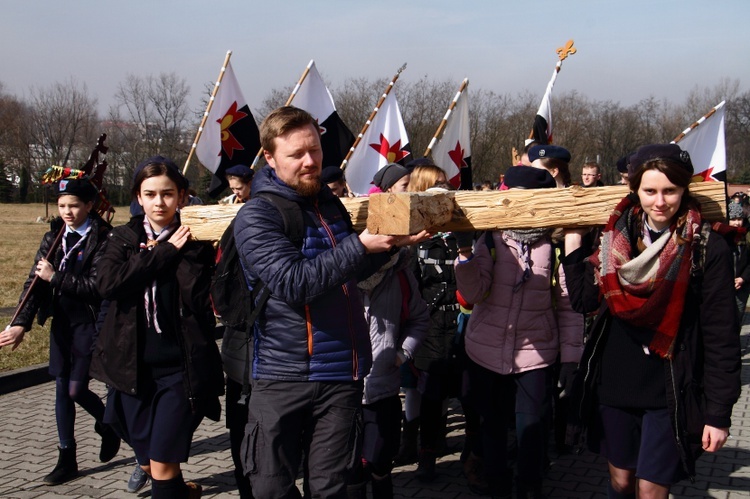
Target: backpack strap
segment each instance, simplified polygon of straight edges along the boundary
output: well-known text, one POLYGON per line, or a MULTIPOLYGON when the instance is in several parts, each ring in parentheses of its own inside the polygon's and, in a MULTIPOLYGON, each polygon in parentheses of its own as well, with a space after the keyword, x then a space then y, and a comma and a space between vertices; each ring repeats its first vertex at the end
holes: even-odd
POLYGON ((297 247, 301 247, 304 236, 304 226, 301 208, 298 203, 279 195, 268 192, 263 192, 255 195, 266 200, 276 207, 280 214, 284 224, 284 233, 297 247))

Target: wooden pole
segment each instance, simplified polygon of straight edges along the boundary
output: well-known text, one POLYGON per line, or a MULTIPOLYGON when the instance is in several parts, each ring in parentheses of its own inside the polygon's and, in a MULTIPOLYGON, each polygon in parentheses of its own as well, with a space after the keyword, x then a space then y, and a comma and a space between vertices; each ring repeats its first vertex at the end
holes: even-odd
POLYGON ((377 103, 354 142, 341 164, 341 169, 345 170, 349 159, 364 135, 378 111, 380 107, 390 92, 401 73, 406 67, 408 63, 404 63, 397 71, 397 72, 391 80, 383 93, 377 103))
MULTIPOLYGON (((562 63, 569 55, 575 54, 577 50, 574 46, 574 40, 570 39, 565 45, 556 49, 556 53, 558 54, 558 59, 552 77, 548 83, 542 101, 543 104, 548 94, 550 94, 556 80, 557 76, 561 69, 562 63)), ((533 129, 532 127, 528 139, 533 139, 533 129)))
MULTIPOLYGON (((437 231, 463 231, 557 227, 587 227, 605 224, 616 205, 629 191, 628 186, 611 186, 587 188, 575 187, 563 189, 514 189, 502 191, 454 191, 442 193, 387 193, 355 198, 340 198, 352 218, 355 229, 360 233, 366 226, 373 232, 400 235, 419 232, 422 228, 437 231)), ((242 205, 205 205, 187 206, 181 210, 181 222, 191 228, 191 237, 200 240, 218 240, 242 205)), ((707 220, 724 220, 726 215, 725 192, 722 182, 698 182, 690 185, 690 192, 701 204, 703 217, 707 220)))
POLYGON ((702 117, 680 133, 672 142, 676 144, 686 136, 690 132, 704 122, 714 114, 715 114, 717 110, 724 106, 725 101, 723 101, 714 107, 707 113, 702 117))
POLYGON ((451 114, 456 105, 458 100, 468 85, 468 78, 465 78, 462 83, 458 91, 451 102, 447 111, 440 123, 436 132, 427 147, 423 155, 426 158, 430 153, 432 149, 439 139, 440 135, 444 129, 451 114))
POLYGON ((193 143, 183 169, 182 174, 185 175, 192 157, 199 141, 207 119, 213 104, 231 56, 232 51, 230 49, 226 54, 225 59, 214 87, 203 116, 193 143))
MULTIPOLYGON (((284 106, 290 106, 299 89, 309 73, 310 69, 314 63, 314 59, 313 61, 312 58, 304 70, 302 75, 293 89, 284 106)), ((263 154, 264 149, 261 147, 252 163, 251 168, 255 169, 260 159, 263 154)))

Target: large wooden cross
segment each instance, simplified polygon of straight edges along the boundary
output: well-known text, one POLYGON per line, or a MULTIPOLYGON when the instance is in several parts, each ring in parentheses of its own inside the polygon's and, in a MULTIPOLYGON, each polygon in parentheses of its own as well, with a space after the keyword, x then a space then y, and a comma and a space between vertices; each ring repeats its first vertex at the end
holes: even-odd
MULTIPOLYGON (((628 192, 626 185, 588 188, 574 187, 564 189, 544 189, 493 191, 458 191, 435 193, 375 194, 367 198, 342 198, 357 230, 362 231, 366 226, 371 233, 398 235, 414 234, 424 229, 432 231, 459 231, 564 227, 585 227, 605 224, 615 206, 628 192)), ((218 240, 239 209, 241 205, 221 205, 201 206, 188 206, 182 210, 182 223, 190 226, 192 237, 201 240, 218 240)), ((726 195, 724 182, 691 183, 690 192, 701 203, 703 218, 713 220, 726 220, 726 195)))

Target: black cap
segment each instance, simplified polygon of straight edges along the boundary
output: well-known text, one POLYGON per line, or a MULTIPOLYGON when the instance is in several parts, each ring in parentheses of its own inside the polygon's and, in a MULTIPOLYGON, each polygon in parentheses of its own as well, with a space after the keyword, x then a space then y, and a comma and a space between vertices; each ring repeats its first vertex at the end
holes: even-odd
POLYGON ((512 166, 505 174, 503 182, 507 188, 513 188, 536 189, 543 188, 555 188, 558 184, 547 170, 543 169, 526 166, 512 166))
POLYGON ((552 145, 546 144, 548 145, 537 145, 530 148, 528 152, 529 161, 533 162, 537 159, 546 158, 550 158, 559 159, 569 163, 571 157, 570 152, 566 149, 560 146, 552 145))
POLYGON ((434 162, 428 158, 424 157, 420 158, 414 159, 410 161, 405 165, 407 169, 412 170, 418 166, 436 166, 434 162))
POLYGON ((86 203, 94 200, 98 193, 98 190, 91 183, 88 179, 64 179, 59 181, 56 187, 57 195, 59 197, 65 195, 74 195, 86 203))
POLYGON ((322 169, 321 176, 321 181, 326 184, 330 183, 335 182, 343 178, 344 173, 339 166, 327 166, 322 169))
POLYGON ((243 178, 246 181, 251 181, 254 175, 254 170, 248 166, 243 164, 239 164, 230 167, 225 170, 225 175, 231 175, 243 178))
POLYGON ((403 166, 396 163, 389 163, 380 169, 373 177, 373 183, 384 192, 385 192, 403 177, 411 173, 410 170, 403 166))
POLYGON ((646 162, 654 160, 665 160, 675 162, 681 166, 691 174, 695 172, 688 152, 683 150, 676 144, 652 144, 640 147, 630 158, 628 168, 629 175, 633 176, 646 162))
POLYGON ((628 173, 628 169, 629 161, 630 157, 635 153, 630 153, 623 156, 617 160, 616 165, 618 172, 623 173, 628 173))

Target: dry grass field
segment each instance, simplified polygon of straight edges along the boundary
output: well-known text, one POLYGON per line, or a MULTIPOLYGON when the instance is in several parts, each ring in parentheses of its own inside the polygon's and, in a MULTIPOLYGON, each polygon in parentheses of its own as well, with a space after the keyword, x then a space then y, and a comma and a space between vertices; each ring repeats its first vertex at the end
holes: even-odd
MULTIPOLYGON (((49 228, 49 223, 37 221, 38 217, 45 217, 45 204, 0 204, 0 239, 3 243, 0 247, 0 322, 3 328, 9 323, 23 287, 32 265, 42 237, 49 228)), ((0 372, 22 367, 47 362, 49 345, 49 320, 43 328, 35 323, 31 331, 27 333, 24 340, 16 351, 11 352, 9 348, 0 349, 0 372)), ((117 209, 113 224, 121 224, 126 222, 127 207, 117 209)), ((57 215, 57 209, 55 204, 49 204, 49 215, 57 215)))

